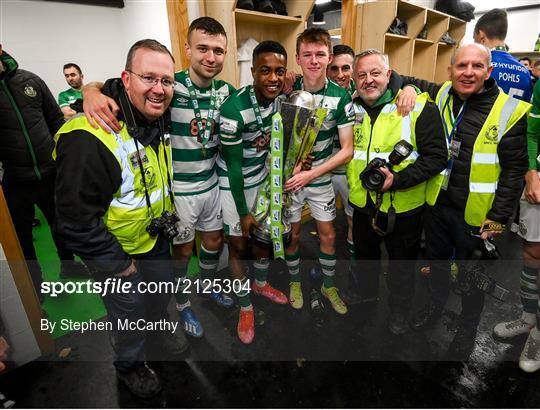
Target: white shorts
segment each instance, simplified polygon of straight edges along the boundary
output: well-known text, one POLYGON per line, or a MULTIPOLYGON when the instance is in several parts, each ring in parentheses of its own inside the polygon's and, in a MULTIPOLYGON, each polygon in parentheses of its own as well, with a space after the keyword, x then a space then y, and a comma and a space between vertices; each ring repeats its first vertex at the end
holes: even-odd
POLYGON ((520 201, 520 209, 519 226, 518 235, 525 240, 529 242, 540 242, 540 204, 532 204, 528 203, 523 195, 520 201))
POLYGON ((307 203, 310 209, 312 217, 317 221, 324 222, 334 221, 336 215, 335 196, 332 184, 313 187, 306 187, 295 193, 291 194, 292 204, 290 208, 290 214, 289 221, 292 223, 300 222, 301 218, 302 210, 304 203, 307 203))
POLYGON ((353 209, 348 200, 349 196, 349 187, 347 177, 345 174, 332 174, 332 185, 334 190, 335 198, 339 195, 343 204, 344 210, 346 215, 352 218, 353 214, 353 209))
MULTIPOLYGON (((221 204, 223 212, 223 224, 225 235, 238 237, 242 236, 242 231, 240 221, 240 217, 237 211, 236 205, 231 191, 223 189, 221 191, 221 204)), ((259 189, 262 184, 251 188, 244 189, 244 193, 248 210, 251 210, 256 202, 259 189)))
POLYGON ((179 235, 173 240, 173 244, 184 244, 193 241, 195 237, 195 231, 208 232, 223 230, 222 216, 219 185, 215 187, 206 192, 200 194, 179 196, 175 196, 175 206, 177 214, 180 220, 177 224, 179 235))

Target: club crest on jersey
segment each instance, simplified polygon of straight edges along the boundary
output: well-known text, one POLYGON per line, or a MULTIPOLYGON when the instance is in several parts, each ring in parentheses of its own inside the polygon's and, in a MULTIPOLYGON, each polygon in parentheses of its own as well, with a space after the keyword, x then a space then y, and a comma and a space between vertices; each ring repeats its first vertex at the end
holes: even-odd
POLYGON ((26 86, 25 84, 24 91, 25 95, 29 96, 27 97, 32 97, 32 98, 37 96, 37 92, 36 91, 32 86, 27 84, 26 86))

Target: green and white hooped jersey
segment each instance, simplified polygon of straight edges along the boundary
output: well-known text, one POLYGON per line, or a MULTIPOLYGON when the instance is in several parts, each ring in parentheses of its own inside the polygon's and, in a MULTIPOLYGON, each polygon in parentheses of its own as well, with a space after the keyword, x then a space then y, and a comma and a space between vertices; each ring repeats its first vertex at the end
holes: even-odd
MULTIPOLYGON (((173 188, 175 196, 193 195, 205 192, 216 186, 218 182, 215 165, 219 147, 219 135, 218 131, 219 117, 219 109, 224 100, 235 90, 233 86, 222 80, 214 80, 214 85, 216 92, 216 112, 214 116, 210 138, 204 150, 201 141, 201 136, 198 129, 196 118, 186 82, 187 74, 185 70, 175 73, 175 86, 171 109, 172 128, 171 135, 172 144, 173 188)), ((208 109, 210 104, 212 87, 204 88, 198 88, 194 83, 194 87, 204 125, 208 116, 208 109)))
MULTIPOLYGON (((242 144, 243 148, 242 169, 244 180, 244 190, 256 186, 264 182, 269 171, 266 161, 268 156, 271 130, 271 117, 279 108, 284 96, 279 96, 269 105, 259 105, 263 122, 263 132, 259 129, 249 95, 249 85, 238 90, 228 98, 226 102, 221 106, 220 115, 220 134, 221 144, 226 145, 242 144)), ((217 162, 221 189, 230 189, 227 166, 223 157, 219 155, 217 162)))
MULTIPOLYGON (((347 164, 346 164, 339 166, 332 171, 333 176, 334 175, 346 175, 346 170, 347 164)), ((339 136, 336 134, 334 137, 333 150, 332 155, 336 154, 341 148, 341 145, 339 140, 339 136)), ((352 98, 353 93, 355 92, 355 84, 353 80, 351 79, 348 91, 352 98)))
MULTIPOLYGON (((322 103, 322 107, 330 110, 318 134, 315 145, 312 151, 314 158, 313 167, 319 166, 328 160, 333 155, 334 142, 334 138, 338 138, 338 128, 352 126, 354 121, 354 113, 351 96, 348 91, 342 88, 331 80, 327 80, 327 85, 322 89, 313 93, 317 107, 322 103)), ((325 185, 331 183, 331 177, 332 173, 328 173, 315 179, 307 186, 311 187, 325 185)), ((302 79, 298 79, 294 86, 294 90, 299 90, 303 89, 303 84, 302 79)))

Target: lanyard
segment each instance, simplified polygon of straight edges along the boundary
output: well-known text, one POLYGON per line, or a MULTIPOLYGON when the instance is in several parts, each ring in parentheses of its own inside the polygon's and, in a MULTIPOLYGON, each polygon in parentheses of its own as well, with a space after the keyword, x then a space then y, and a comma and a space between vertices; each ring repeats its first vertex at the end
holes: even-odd
POLYGON ((464 115, 467 103, 467 101, 464 102, 458 114, 457 118, 454 118, 453 112, 451 106, 450 108, 449 102, 451 98, 447 98, 442 111, 444 117, 444 113, 448 108, 452 121, 452 128, 449 134, 447 124, 443 118, 443 123, 445 135, 449 144, 450 144, 454 137, 458 126, 462 119, 464 115))
POLYGON ((216 109, 216 92, 214 80, 212 80, 211 98, 206 121, 203 125, 201 112, 195 89, 189 75, 189 70, 186 70, 186 80, 185 80, 192 103, 194 114, 197 120, 198 134, 201 138, 201 143, 204 149, 210 138, 212 128, 212 124, 215 116, 216 109))
MULTIPOLYGON (((319 108, 323 107, 323 103, 325 99, 327 91, 328 85, 328 80, 326 77, 325 82, 325 86, 323 90, 323 97, 320 102, 317 108, 319 108)), ((303 76, 300 80, 300 82, 301 90, 305 91, 304 87, 303 78, 303 76)), ((321 94, 316 94, 319 95, 321 94)))
POLYGON ((449 104, 451 98, 447 98, 442 111, 444 132, 447 140, 449 152, 449 157, 445 175, 442 182, 441 189, 447 190, 454 161, 458 157, 461 143, 459 140, 455 140, 455 135, 459 124, 463 118, 467 105, 467 101, 464 102, 458 114, 457 118, 454 118, 453 111, 449 104), (452 123, 452 128, 449 134, 446 121, 444 118, 444 113, 448 108, 452 123))
POLYGON ((258 128, 262 135, 264 136, 264 130, 263 121, 259 105, 257 101, 253 86, 249 86, 249 94, 251 102, 252 108, 254 112, 258 128))

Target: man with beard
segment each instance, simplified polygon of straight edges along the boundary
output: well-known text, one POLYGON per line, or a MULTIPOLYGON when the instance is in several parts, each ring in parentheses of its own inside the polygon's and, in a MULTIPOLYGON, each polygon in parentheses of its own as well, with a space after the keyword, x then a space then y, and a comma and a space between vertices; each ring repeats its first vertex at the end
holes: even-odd
POLYGON ((58 98, 58 103, 64 115, 64 118, 67 120, 77 113, 69 106, 78 99, 82 98, 82 89, 84 76, 79 66, 74 63, 68 63, 63 66, 63 71, 66 81, 70 87, 70 88, 59 93, 58 98))

